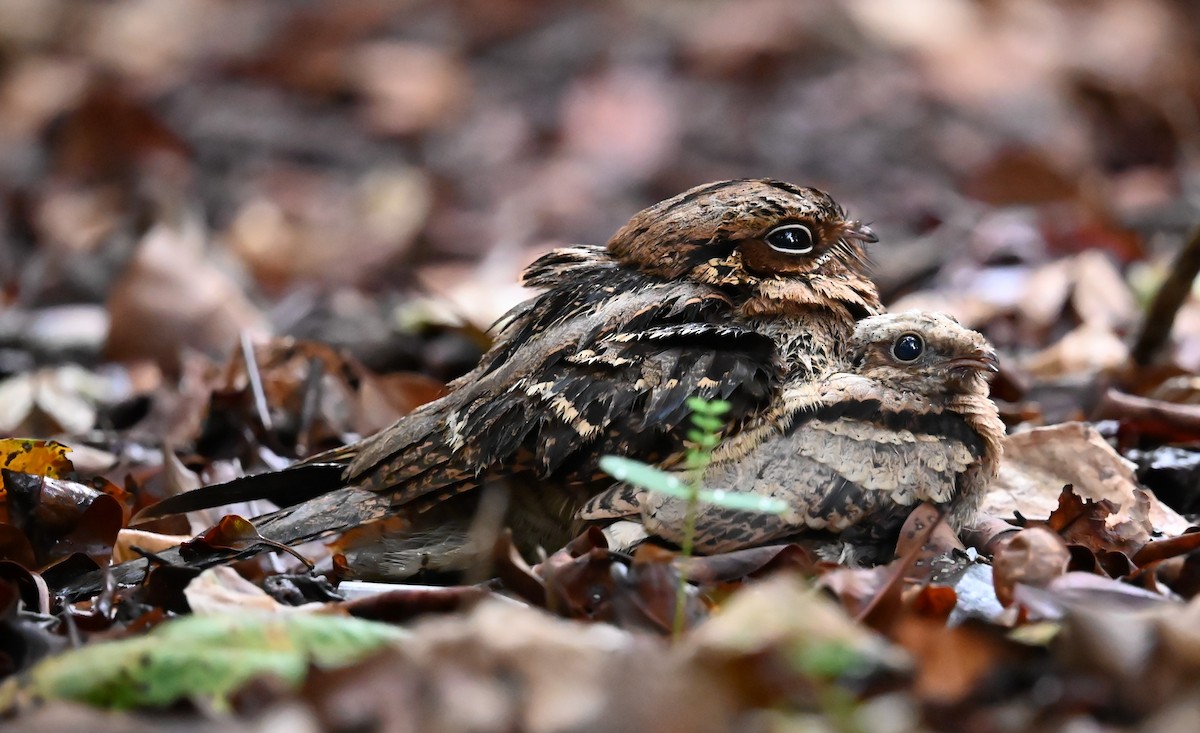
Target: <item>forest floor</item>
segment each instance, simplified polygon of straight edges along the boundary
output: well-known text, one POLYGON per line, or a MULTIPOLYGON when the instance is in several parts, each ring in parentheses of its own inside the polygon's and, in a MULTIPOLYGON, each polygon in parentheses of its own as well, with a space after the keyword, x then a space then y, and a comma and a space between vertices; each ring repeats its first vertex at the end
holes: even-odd
POLYGON ((1200 708, 1200 359, 1200 73, 1199 10, 1186 0, 1081 3, 909 1, 902 15, 886 2, 441 0, 89 2, 85 0, 0 0, 0 437, 4 489, 0 518, 0 701, 12 727, 27 731, 421 730, 1194 731, 1200 708), (500 548, 491 578, 472 585, 399 587, 374 595, 349 581, 345 537, 213 567, 158 561, 171 546, 261 550, 250 505, 129 527, 133 513, 170 494, 282 466, 388 426, 471 368, 488 345, 488 324, 529 294, 516 284, 521 268, 555 244, 602 243, 639 208, 708 180, 768 176, 824 188, 875 230, 874 275, 888 309, 946 310, 997 345, 1003 369, 991 389, 1010 432, 983 530, 962 540, 907 530, 891 562, 872 568, 838 567, 793 544, 690 560, 663 549, 617 554, 594 532, 533 566, 500 548), (154 570, 141 585, 87 584, 123 561, 154 570), (678 573, 693 581, 685 632, 671 634, 678 573))

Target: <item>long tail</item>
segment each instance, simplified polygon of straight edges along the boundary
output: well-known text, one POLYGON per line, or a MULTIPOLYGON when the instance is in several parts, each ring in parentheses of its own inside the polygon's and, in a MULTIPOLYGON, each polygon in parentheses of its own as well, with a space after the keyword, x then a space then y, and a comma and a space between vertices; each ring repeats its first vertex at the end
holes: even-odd
POLYGON ((224 483, 205 486, 167 498, 142 510, 131 521, 131 525, 165 516, 221 506, 232 503, 263 499, 269 500, 282 507, 295 505, 343 487, 346 464, 341 462, 303 462, 283 470, 247 476, 224 483))

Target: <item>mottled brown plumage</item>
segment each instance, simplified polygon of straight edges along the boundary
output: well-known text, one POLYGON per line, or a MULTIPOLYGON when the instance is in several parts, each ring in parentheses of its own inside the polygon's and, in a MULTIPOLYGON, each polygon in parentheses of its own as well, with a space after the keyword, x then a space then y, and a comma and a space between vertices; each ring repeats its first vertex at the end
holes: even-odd
MULTIPOLYGON (((756 432, 744 431, 721 447, 704 479, 707 486, 782 498, 790 508, 781 516, 732 511, 709 505, 701 508, 695 545, 702 553, 734 550, 811 529, 845 533, 856 541, 893 539, 909 512, 922 500, 945 508, 948 521, 957 530, 974 519, 990 481, 997 473, 1004 427, 988 394, 987 377, 996 365, 994 353, 983 337, 942 314, 913 312, 875 316, 858 322, 845 369, 787 388, 773 416, 756 432)), ((582 516, 596 520, 636 513, 650 534, 678 543, 683 534, 685 501, 619 485, 592 500, 582 516)))
MULTIPOLYGON (((772 180, 736 180, 703 185, 639 212, 604 246, 575 246, 551 251, 525 270, 523 282, 544 292, 517 306, 497 324, 495 342, 475 370, 450 385, 450 393, 375 435, 266 479, 206 488, 166 502, 158 514, 260 496, 290 504, 337 485, 359 485, 390 494, 394 507, 414 517, 413 526, 448 527, 454 516, 470 517, 475 503, 460 496, 488 482, 503 480, 513 489, 509 518, 520 545, 558 546, 575 530, 574 515, 584 500, 608 485, 595 466, 600 455, 613 453, 669 465, 679 453, 687 426, 685 400, 692 395, 728 400, 733 406, 730 434, 758 428, 786 390, 799 387, 842 355, 856 320, 880 311, 876 290, 866 273, 864 245, 875 237, 823 192, 772 180), (322 478, 305 486, 304 471, 322 478)), ((401 543, 418 554, 426 532, 413 530, 414 541, 401 543)))

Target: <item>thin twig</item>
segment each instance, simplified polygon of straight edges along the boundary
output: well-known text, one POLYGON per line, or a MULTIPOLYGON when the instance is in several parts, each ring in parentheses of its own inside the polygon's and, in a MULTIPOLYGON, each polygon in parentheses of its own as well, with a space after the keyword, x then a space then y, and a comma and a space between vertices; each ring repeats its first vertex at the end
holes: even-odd
MULTIPOLYGON (((692 557, 694 550, 694 543, 699 504, 699 490, 703 472, 694 472, 694 477, 690 484, 690 495, 687 501, 685 517, 684 533, 680 547, 680 557, 686 559, 692 557)), ((676 591, 675 610, 672 627, 672 635, 677 641, 680 637, 686 623, 686 605, 687 599, 688 577, 684 570, 680 568, 676 591)))
POLYGON ((317 414, 322 395, 322 381, 324 374, 324 366, 320 359, 313 357, 308 360, 308 368, 303 387, 303 396, 300 412, 299 427, 295 446, 297 455, 303 456, 308 454, 311 441, 310 433, 317 414))
POLYGON ((1166 278, 1155 295, 1143 319, 1131 355, 1134 362, 1142 366, 1150 364, 1168 339, 1178 311, 1187 297, 1200 270, 1200 226, 1196 226, 1184 246, 1177 255, 1166 278))
POLYGON ((241 335, 241 349, 257 412, 263 428, 268 434, 272 429, 272 422, 266 399, 261 376, 248 331, 243 331, 241 335))
POLYGON ((1110 388, 1103 396, 1092 416, 1096 420, 1109 419, 1122 419, 1156 423, 1177 431, 1192 434, 1200 434, 1200 406, 1172 403, 1128 394, 1110 388))

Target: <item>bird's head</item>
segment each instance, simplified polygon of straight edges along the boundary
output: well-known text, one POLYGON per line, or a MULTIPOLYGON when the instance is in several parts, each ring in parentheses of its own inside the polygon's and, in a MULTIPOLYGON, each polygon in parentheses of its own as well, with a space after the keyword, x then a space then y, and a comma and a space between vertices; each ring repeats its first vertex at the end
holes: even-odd
POLYGON ((876 289, 869 278, 865 245, 878 240, 866 225, 847 218, 845 211, 825 192, 770 179, 743 179, 704 184, 638 212, 607 244, 609 252, 623 264, 664 279, 688 279, 714 286, 728 293, 745 315, 771 317, 819 307, 843 309, 854 320, 880 311, 876 289))
POLYGON ((989 378, 1000 368, 994 349, 982 335, 961 325, 950 315, 930 312, 910 311, 879 315, 864 319, 857 324, 851 343, 852 358, 856 371, 862 375, 902 389, 927 395, 987 394, 989 378))

